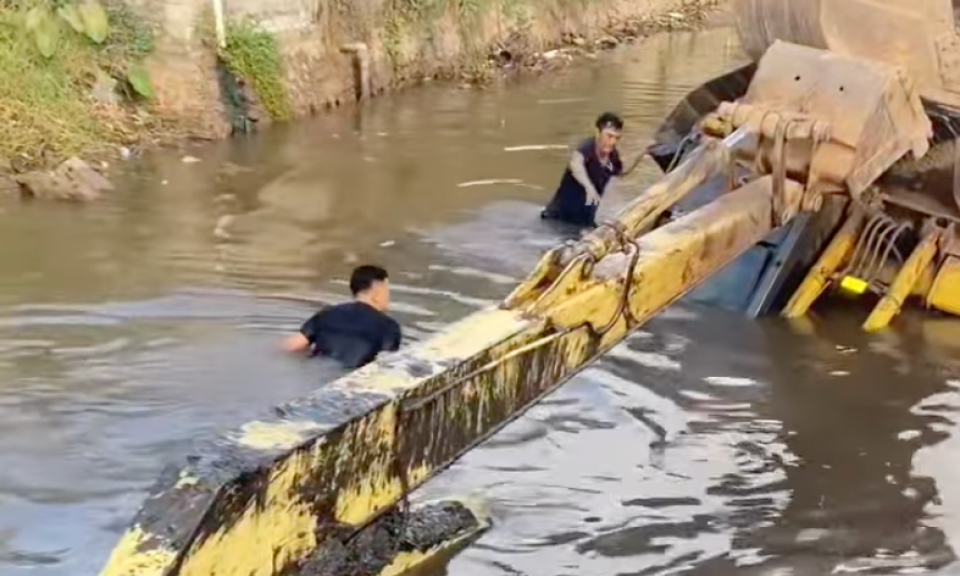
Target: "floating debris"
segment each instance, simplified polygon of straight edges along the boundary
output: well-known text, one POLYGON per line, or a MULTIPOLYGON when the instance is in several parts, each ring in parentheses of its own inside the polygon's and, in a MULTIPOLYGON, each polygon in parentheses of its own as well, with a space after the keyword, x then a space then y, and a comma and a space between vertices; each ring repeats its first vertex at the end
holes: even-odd
POLYGON ((239 174, 253 171, 253 169, 249 167, 236 164, 232 162, 225 162, 220 168, 218 172, 221 175, 231 177, 239 174))
POLYGON ((586 101, 589 99, 582 97, 580 98, 572 98, 550 99, 542 99, 537 101, 538 104, 548 104, 546 105, 559 104, 574 103, 586 101))
POLYGON ((501 184, 523 184, 522 179, 489 179, 485 180, 479 180, 464 182, 457 185, 457 186, 462 188, 474 186, 501 184))
POLYGON ((704 378, 704 381, 711 385, 732 387, 745 386, 749 386, 757 384, 756 381, 748 378, 736 377, 714 376, 709 376, 704 378))
POLYGON ((213 232, 215 237, 226 240, 232 237, 227 229, 233 221, 234 217, 230 215, 225 215, 220 217, 213 232))
POLYGON ((555 149, 558 150, 565 150, 569 149, 569 145, 551 144, 545 145, 526 145, 506 147, 503 150, 507 152, 518 151, 547 150, 555 149))
POLYGON ((909 441, 921 437, 921 432, 917 430, 906 430, 899 433, 897 437, 899 441, 909 441))

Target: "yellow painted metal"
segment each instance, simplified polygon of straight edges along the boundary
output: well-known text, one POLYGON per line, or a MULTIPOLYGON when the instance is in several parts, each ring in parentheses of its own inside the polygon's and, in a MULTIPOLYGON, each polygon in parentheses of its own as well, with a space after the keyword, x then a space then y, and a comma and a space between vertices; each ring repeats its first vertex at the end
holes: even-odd
POLYGON ((935 279, 927 295, 926 300, 928 306, 949 314, 960 316, 960 257, 951 254, 944 261, 937 272, 935 279))
MULTIPOLYGON (((267 576, 287 570, 343 528, 360 527, 476 443, 483 440, 640 325, 767 235, 776 223, 771 178, 767 176, 640 238, 628 251, 609 254, 594 265, 593 273, 578 280, 582 287, 572 299, 554 290, 545 290, 535 304, 516 310, 492 309, 476 313, 432 339, 392 357, 385 357, 319 390, 311 398, 282 408, 283 417, 251 423, 168 475, 159 484, 101 574, 105 576, 267 576)), ((796 201, 803 189, 789 182, 784 191, 796 201)))
POLYGON ((942 230, 934 229, 925 234, 906 261, 890 286, 872 311, 863 325, 864 330, 870 332, 885 328, 899 312, 906 298, 911 292, 919 279, 937 254, 938 244, 942 236, 942 230))
MULTIPOLYGON (((910 295, 923 299, 927 298, 930 292, 936 277, 937 270, 936 265, 932 264, 925 267, 913 288, 910 295)), ((900 264, 895 260, 892 259, 885 262, 878 275, 878 279, 881 284, 891 285, 901 268, 900 264)))
POLYGON ((925 154, 932 128, 909 78, 896 68, 783 42, 774 42, 760 60, 749 89, 740 103, 722 103, 713 119, 735 131, 723 141, 710 138, 685 161, 627 207, 618 217, 619 230, 601 226, 577 244, 552 250, 539 263, 534 273, 506 299, 512 306, 534 297, 544 286, 552 284, 563 274, 572 274, 569 265, 584 255, 596 261, 617 245, 619 236, 634 236, 651 228, 661 214, 714 174, 725 172, 732 177, 734 158, 744 165, 768 165, 776 172, 803 182, 812 189, 828 188, 858 195, 877 177, 907 153, 925 154))
POLYGON ((869 288, 869 284, 865 280, 851 276, 845 274, 838 285, 843 290, 854 295, 861 295, 867 292, 869 288))
POLYGON ((782 312, 783 317, 794 318, 803 316, 827 288, 833 276, 852 254, 864 220, 863 214, 860 210, 854 209, 794 293, 782 312))
POLYGON ((602 227, 592 231, 572 246, 560 246, 544 255, 531 275, 514 289, 505 301, 508 306, 516 306, 536 296, 540 290, 554 282, 570 263, 580 257, 586 256, 595 260, 603 257, 616 247, 620 236, 634 237, 651 228, 659 217, 668 209, 718 172, 724 172, 733 166, 730 151, 723 141, 709 139, 671 172, 622 209, 617 219, 618 230, 602 227))

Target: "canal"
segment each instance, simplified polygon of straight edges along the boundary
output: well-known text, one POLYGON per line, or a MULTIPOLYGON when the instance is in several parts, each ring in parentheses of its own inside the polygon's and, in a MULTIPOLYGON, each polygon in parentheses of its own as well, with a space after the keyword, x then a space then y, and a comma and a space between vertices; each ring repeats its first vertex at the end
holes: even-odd
MULTIPOLYGON (((396 315, 411 342, 426 338, 451 322, 501 299, 559 237, 536 216, 558 180, 566 154, 559 147, 587 135, 599 111, 620 110, 627 121, 624 149, 629 160, 687 90, 742 61, 733 33, 718 28, 695 33, 666 35, 547 77, 482 91, 432 85, 373 102, 360 112, 342 111, 241 140, 174 154, 156 154, 121 167, 120 189, 91 206, 7 205, 0 218, 0 574, 11 576, 91 575, 98 571, 164 463, 199 439, 245 422, 269 406, 301 396, 338 374, 330 364, 284 357, 278 343, 315 308, 309 300, 338 301, 348 293, 342 280, 359 261, 379 262, 391 270, 396 315)), ((953 434, 960 401, 960 323, 905 314, 895 332, 871 337, 860 334, 858 313, 837 307, 818 310, 809 322, 790 325, 776 318, 752 322, 734 313, 690 303, 672 308, 595 365, 426 486, 418 498, 478 494, 490 501, 495 527, 446 569, 457 576, 567 575, 912 573, 951 565, 960 524, 960 447, 953 434)), ((651 164, 605 199, 601 214, 611 215, 659 174, 651 164)))

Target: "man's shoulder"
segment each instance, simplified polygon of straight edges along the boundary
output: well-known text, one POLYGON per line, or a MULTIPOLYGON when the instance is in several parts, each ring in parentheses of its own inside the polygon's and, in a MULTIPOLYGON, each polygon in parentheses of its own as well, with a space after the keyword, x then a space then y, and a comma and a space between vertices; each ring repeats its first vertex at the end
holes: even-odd
POLYGON ((314 323, 328 321, 332 319, 338 318, 345 314, 349 314, 351 308, 352 302, 344 302, 327 306, 317 311, 310 317, 309 321, 314 323))
POLYGON ((576 150, 585 156, 589 155, 593 153, 595 149, 595 139, 592 137, 588 137, 578 142, 576 150))
POLYGON ((382 326, 388 329, 393 330, 400 331, 400 325, 395 319, 385 312, 377 310, 373 311, 375 312, 382 326))
POLYGON ((367 323, 372 321, 382 323, 390 326, 399 328, 399 324, 391 317, 386 313, 364 303, 354 301, 342 305, 345 312, 358 319, 363 318, 362 322, 367 323))
POLYGON ((352 300, 330 305, 319 312, 318 314, 333 315, 344 315, 342 314, 352 315, 366 312, 372 308, 356 300, 352 300))

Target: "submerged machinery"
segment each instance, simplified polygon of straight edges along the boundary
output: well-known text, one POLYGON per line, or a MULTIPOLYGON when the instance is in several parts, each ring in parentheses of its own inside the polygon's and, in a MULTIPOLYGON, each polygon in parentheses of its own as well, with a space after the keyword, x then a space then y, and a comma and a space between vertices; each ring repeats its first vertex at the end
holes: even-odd
MULTIPOLYGON (((818 297, 838 290, 870 300, 873 310, 864 321, 865 330, 884 328, 910 296, 926 308, 953 315, 960 314, 960 292, 957 288, 960 247, 953 228, 960 219, 960 157, 960 36, 956 30, 960 1, 911 2, 907 0, 735 0, 734 13, 741 44, 753 62, 701 86, 680 103, 659 130, 649 151, 663 169, 668 171, 704 137, 721 137, 732 132, 731 111, 738 116, 783 112, 785 97, 795 113, 817 115, 816 108, 831 107, 848 121, 857 121, 840 110, 857 114, 862 101, 863 78, 833 69, 819 69, 812 57, 785 56, 773 65, 778 43, 799 45, 893 72, 919 97, 922 107, 913 123, 916 130, 927 123, 927 142, 879 171, 874 169, 897 144, 889 140, 889 130, 907 120, 888 118, 886 127, 867 137, 891 148, 878 155, 862 149, 856 152, 859 170, 868 172, 871 178, 848 183, 847 191, 825 190, 827 198, 846 204, 840 217, 820 211, 812 219, 806 216, 778 231, 743 257, 735 273, 746 276, 739 285, 749 297, 737 303, 753 315, 776 312, 792 317, 804 315, 818 297), (768 68, 786 66, 775 78, 759 77, 760 63, 768 68), (821 83, 814 86, 805 83, 804 75, 816 75, 821 83), (824 246, 825 236, 834 235, 833 241, 824 246), (754 105, 748 113, 742 105, 754 105)), ((847 128, 833 123, 834 138, 847 128)), ((794 152, 787 146, 787 163, 794 152)))
MULTIPOLYGON (((735 304, 753 314, 803 315, 816 300, 837 289, 873 298, 863 326, 872 330, 888 325, 909 296, 938 311, 960 315, 960 249, 954 228, 959 219, 955 137, 960 96, 960 48, 950 0, 738 0, 734 5, 739 32, 753 63, 705 85, 682 102, 661 129, 650 152, 666 172, 661 180, 635 198, 616 218, 580 240, 547 252, 529 277, 498 306, 472 314, 431 339, 382 358, 199 449, 164 472, 104 568, 101 576, 259 576, 297 574, 379 530, 410 492, 535 403, 669 305, 721 275, 741 298, 735 304)), ((392 565, 408 566, 438 546, 435 538, 392 565)))

